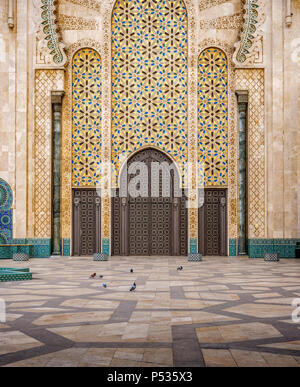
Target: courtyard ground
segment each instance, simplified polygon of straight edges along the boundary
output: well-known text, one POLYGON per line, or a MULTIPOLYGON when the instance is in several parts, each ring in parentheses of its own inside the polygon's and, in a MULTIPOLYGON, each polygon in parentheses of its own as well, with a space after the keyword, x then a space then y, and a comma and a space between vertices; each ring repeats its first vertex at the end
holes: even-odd
POLYGON ((205 257, 203 262, 187 262, 187 258, 173 257, 112 257, 108 262, 93 262, 91 258, 61 258, 33 259, 26 263, 1 260, 0 267, 29 267, 33 273, 33 281, 0 283, 0 297, 6 301, 7 321, 0 324, 0 366, 138 366, 142 367, 177 366, 300 366, 300 323, 292 322, 293 300, 300 297, 300 260, 289 259, 267 263, 260 259, 205 257), (90 273, 102 274, 104 278, 89 279, 90 273), (136 292, 128 292, 134 280, 137 285, 136 292), (179 265, 183 266, 183 271, 176 271, 179 265), (107 285, 106 290, 102 285, 104 281, 107 285))

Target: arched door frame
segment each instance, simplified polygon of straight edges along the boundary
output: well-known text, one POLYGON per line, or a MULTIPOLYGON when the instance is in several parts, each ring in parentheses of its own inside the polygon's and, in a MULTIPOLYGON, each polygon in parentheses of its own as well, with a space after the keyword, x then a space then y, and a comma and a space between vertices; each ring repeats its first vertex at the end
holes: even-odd
MULTIPOLYGON (((170 165, 174 163, 171 157, 157 148, 147 147, 131 155, 120 171, 119 178, 119 188, 116 193, 118 197, 113 205, 118 206, 119 220, 120 225, 114 224, 114 218, 113 221, 113 231, 112 229, 113 235, 116 227, 119 227, 120 239, 120 255, 130 255, 129 234, 130 225, 129 202, 130 198, 127 191, 126 196, 119 197, 119 189, 122 188, 121 184, 122 180, 127 179, 127 183, 129 180, 128 172, 124 177, 125 168, 129 167, 132 162, 146 160, 148 164, 150 160, 161 162, 168 162, 170 165), (156 159, 156 155, 161 155, 161 160, 159 156, 156 159)), ((171 189, 170 193, 171 213, 170 223, 171 229, 171 233, 169 255, 181 255, 180 235, 182 227, 181 222, 182 198, 178 194, 174 195, 174 185, 176 181, 180 184, 180 175, 177 166, 171 170, 174 172, 171 176, 171 189), (173 177, 176 172, 177 178, 173 177)), ((147 165, 148 171, 148 182, 150 188, 151 184, 149 181, 151 175, 150 164, 147 165)), ((151 247, 149 247, 149 255, 152 255, 151 247)), ((187 210, 186 212, 186 225, 187 223, 187 210)))

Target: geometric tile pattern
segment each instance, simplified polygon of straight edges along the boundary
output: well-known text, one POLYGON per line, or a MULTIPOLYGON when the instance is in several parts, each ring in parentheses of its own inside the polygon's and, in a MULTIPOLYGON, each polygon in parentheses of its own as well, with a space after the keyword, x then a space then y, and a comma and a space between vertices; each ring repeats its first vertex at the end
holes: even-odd
POLYGON ((72 169, 72 185, 78 187, 92 187, 100 183, 101 139, 101 123, 102 119, 101 106, 101 95, 102 91, 101 76, 101 60, 99 55, 95 50, 88 48, 83 48, 76 52, 73 58, 72 67, 72 169))
MULTIPOLYGON (((73 120, 73 114, 72 110, 73 106, 73 87, 72 83, 73 79, 72 72, 73 58, 79 50, 86 48, 93 50, 99 53, 101 50, 101 45, 96 41, 87 39, 85 40, 79 40, 75 43, 68 46, 67 56, 68 58, 68 64, 67 71, 65 71, 65 80, 64 85, 65 95, 62 101, 63 118, 62 123, 62 136, 61 185, 61 205, 64 210, 61 214, 61 236, 65 239, 70 239, 71 235, 71 229, 72 215, 71 211, 72 205, 72 181, 73 175, 72 168, 73 170, 72 161, 72 142, 73 120)), ((102 97, 102 106, 104 102, 102 97)), ((101 148, 102 157, 103 156, 103 152, 101 148)), ((103 135, 102 137, 102 143, 103 141, 103 135)))
POLYGON ((13 196, 12 191, 8 183, 6 183, 6 181, 1 178, 0 179, 0 210, 7 210, 11 209, 12 204, 13 200, 13 196))
POLYGON ((112 17, 112 162, 118 172, 121 155, 128 155, 144 146, 156 146, 172 156, 182 169, 187 160, 187 12, 183 0, 171 0, 167 2, 156 0, 118 0, 115 5, 112 17))
POLYGON ((12 238, 13 232, 13 223, 12 210, 11 208, 13 200, 13 196, 12 191, 9 185, 0 177, 0 244, 5 244, 10 242, 12 238))
MULTIPOLYGON (((0 366, 113 366, 139 367, 150 366, 198 367, 203 366, 274 366, 279 365, 300 366, 300 345, 299 324, 292 322, 292 300, 299 297, 300 260, 282 260, 278 262, 267 262, 245 258, 204 257, 202 262, 188 262, 179 257, 162 258, 150 261, 144 257, 112 257, 108 262, 94 262, 90 259, 73 257, 67 261, 64 257, 47 260, 33 259, 30 266, 35 275, 32 282, 1 283, 0 295, 6 302, 7 322, 0 325, 0 366), (137 284, 136 292, 128 292, 133 282, 137 284), (98 277, 92 280, 88 277, 96 271, 98 277), (176 270, 179 265, 184 266, 182 271, 176 270), (103 289, 102 282, 108 285, 103 289)), ((13 264, 24 269, 28 264, 20 262, 13 264)))
POLYGON ((264 94, 264 69, 240 69, 235 71, 235 86, 236 90, 248 90, 249 95, 248 110, 248 174, 248 218, 249 226, 248 233, 250 238, 265 238, 265 147, 264 94))
POLYGON ((4 268, 0 268, 0 282, 17 281, 31 280, 32 278, 32 273, 29 272, 29 269, 24 269, 4 268))
POLYGON ((198 161, 203 170, 204 186, 226 186, 228 181, 227 177, 228 169, 228 67, 226 55, 221 49, 211 47, 206 49, 200 54, 198 62, 198 161))
POLYGON ((13 224, 12 211, 14 210, 9 210, 3 211, 5 210, 0 210, 0 244, 10 243, 11 240, 13 235, 13 224))
POLYGON ((13 254, 13 261, 28 261, 29 259, 29 255, 25 253, 22 253, 18 252, 13 254))
POLYGON ((248 256, 251 258, 263 258, 266 253, 279 254, 281 258, 295 258, 295 254, 297 246, 297 242, 300 242, 300 239, 248 239, 248 256))
POLYGON ((52 129, 51 124, 52 120, 51 103, 51 91, 63 90, 64 70, 36 70, 35 77, 35 122, 34 145, 34 202, 33 206, 34 214, 34 237, 47 238, 51 237, 51 199, 52 195, 51 184, 51 169, 52 129))

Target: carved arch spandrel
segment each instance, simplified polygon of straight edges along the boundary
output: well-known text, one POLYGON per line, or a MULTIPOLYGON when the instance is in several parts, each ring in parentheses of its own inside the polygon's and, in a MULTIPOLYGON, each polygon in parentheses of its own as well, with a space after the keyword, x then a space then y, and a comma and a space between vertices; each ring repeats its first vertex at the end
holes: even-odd
POLYGON ((60 33, 59 32, 59 27, 57 23, 56 17, 57 9, 57 0, 41 0, 41 25, 46 38, 44 38, 47 42, 47 46, 53 62, 53 66, 59 66, 61 67, 65 65, 67 61, 67 57, 65 51, 65 44, 62 42, 60 33))
MULTIPOLYGON (((241 0, 242 4, 243 16, 243 22, 238 42, 234 44, 235 50, 233 56, 233 60, 234 64, 240 67, 241 66, 251 65, 255 63, 258 55, 259 57, 262 55, 261 52, 263 48, 261 47, 262 43, 263 32, 261 28, 265 20, 264 5, 265 7, 265 0, 241 0)), ((259 59, 262 61, 262 58, 259 59)))

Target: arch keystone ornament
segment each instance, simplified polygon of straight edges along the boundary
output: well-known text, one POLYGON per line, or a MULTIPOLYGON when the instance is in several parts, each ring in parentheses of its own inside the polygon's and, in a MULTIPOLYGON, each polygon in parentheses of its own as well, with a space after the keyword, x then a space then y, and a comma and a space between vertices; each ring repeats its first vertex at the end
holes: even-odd
POLYGON ((233 57, 233 61, 236 66, 253 64, 256 58, 256 54, 259 49, 259 45, 261 38, 263 34, 261 29, 262 23, 263 25, 265 19, 264 8, 264 4, 263 0, 242 0, 243 14, 243 24, 240 35, 240 39, 235 45, 235 51, 233 57))
POLYGON ((47 45, 53 60, 53 64, 59 66, 63 66, 67 63, 67 58, 66 54, 64 50, 65 46, 60 37, 59 30, 56 19, 56 10, 57 0, 41 0, 42 5, 41 10, 42 25, 43 31, 45 35, 45 40, 48 41, 47 45))

